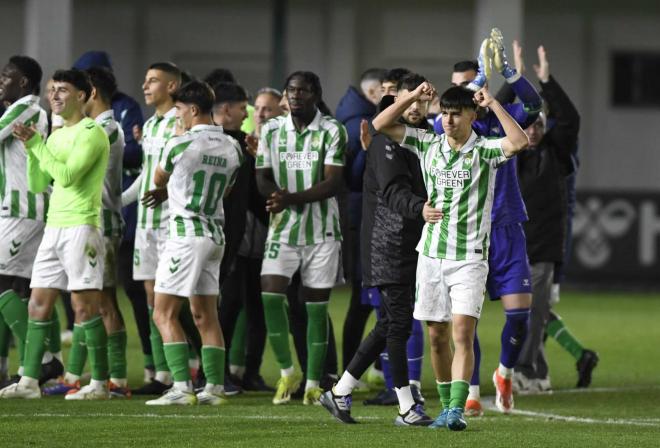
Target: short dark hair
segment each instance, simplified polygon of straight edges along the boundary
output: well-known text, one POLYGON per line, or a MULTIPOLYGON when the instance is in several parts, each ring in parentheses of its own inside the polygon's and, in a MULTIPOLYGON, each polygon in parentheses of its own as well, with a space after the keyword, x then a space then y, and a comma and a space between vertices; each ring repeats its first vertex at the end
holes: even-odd
POLYGON ((40 85, 43 75, 41 67, 37 61, 30 57, 21 55, 15 55, 9 58, 9 64, 15 66, 28 81, 28 85, 27 90, 38 95, 40 91, 40 85))
POLYGON ((112 72, 107 67, 96 66, 85 70, 91 84, 96 90, 103 100, 109 103, 111 102, 112 98, 117 91, 117 85, 116 80, 112 72))
POLYGON ((213 88, 220 83, 228 83, 237 84, 237 81, 234 75, 229 69, 221 68, 216 68, 209 73, 205 76, 204 81, 206 82, 213 88))
POLYGON ((360 77, 360 82, 369 81, 373 80, 382 83, 385 76, 388 71, 382 68, 370 68, 363 72, 360 77))
POLYGON ((181 70, 177 65, 171 62, 157 62, 152 64, 147 68, 150 70, 158 70, 169 74, 177 78, 177 82, 181 82, 182 75, 181 70))
POLYGON ((248 101, 247 91, 241 86, 235 83, 220 82, 213 87, 213 91, 215 95, 215 105, 239 102, 248 101))
POLYGON ((285 90, 288 85, 292 79, 297 78, 301 79, 310 85, 313 94, 316 95, 319 102, 322 100, 322 89, 320 79, 316 74, 310 71, 297 71, 290 74, 287 78, 285 82, 285 90))
POLYGON ((397 84, 397 90, 401 90, 406 89, 404 90, 412 91, 418 87, 418 86, 427 81, 427 79, 421 75, 416 73, 409 73, 399 80, 397 84))
POLYGON ((394 83, 398 85, 399 81, 405 76, 411 73, 410 69, 402 68, 395 68, 386 72, 383 78, 382 82, 390 82, 394 83))
POLYGON ((77 69, 60 69, 55 72, 52 78, 54 82, 65 82, 73 85, 77 89, 83 91, 85 94, 85 101, 87 101, 91 95, 92 87, 89 78, 85 72, 77 69))
POLYGON ((440 110, 461 110, 466 109, 473 110, 477 110, 477 105, 474 101, 474 92, 463 86, 452 86, 443 93, 440 98, 440 110))
POLYGON ((180 87, 175 93, 173 97, 174 101, 186 104, 193 104, 197 106, 202 114, 210 114, 212 111, 215 99, 214 93, 210 86, 206 82, 193 80, 180 87))
POLYGON ((453 67, 453 72, 461 73, 466 72, 472 70, 478 73, 479 67, 477 60, 465 60, 456 63, 453 67))

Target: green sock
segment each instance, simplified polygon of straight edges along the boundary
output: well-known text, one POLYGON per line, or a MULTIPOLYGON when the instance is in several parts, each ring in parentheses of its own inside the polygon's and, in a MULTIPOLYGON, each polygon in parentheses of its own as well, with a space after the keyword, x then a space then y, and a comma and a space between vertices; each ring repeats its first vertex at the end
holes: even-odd
POLYGON ((169 371, 168 364, 164 351, 162 338, 156 325, 153 320, 153 308, 149 307, 150 339, 155 370, 157 372, 164 372, 169 371))
POLYGON ((181 382, 186 382, 191 380, 188 364, 188 353, 189 351, 187 342, 172 342, 172 343, 163 343, 163 349, 166 360, 173 377, 174 381, 181 382))
POLYGON ((5 322, 1 315, 0 317, 0 357, 7 358, 9 353, 9 346, 11 339, 11 331, 9 327, 5 322))
POLYGON ((246 319, 245 310, 241 309, 236 321, 235 327, 233 333, 229 355, 230 365, 240 366, 245 367, 246 357, 246 319))
POLYGON ((144 368, 154 368, 154 362, 153 355, 151 354, 145 354, 143 353, 144 364, 144 368))
POLYGON ((127 339, 126 330, 121 330, 108 335, 108 360, 110 372, 110 378, 117 379, 127 379, 127 361, 126 357, 127 339))
POLYGON ((48 351, 54 354, 61 352, 61 326, 58 311, 57 313, 57 307, 54 305, 51 320, 51 329, 49 341, 48 351))
POLYGON ((436 386, 440 399, 441 404, 443 409, 448 409, 450 405, 451 397, 451 382, 439 382, 441 383, 436 382, 436 386))
POLYGON ((464 409, 467 399, 469 391, 469 382, 461 380, 451 381, 450 390, 450 397, 449 408, 456 408, 456 407, 464 409))
POLYGON ((66 371, 79 377, 82 375, 83 370, 87 357, 87 350, 85 332, 84 327, 80 324, 74 324, 71 347, 68 357, 66 371))
POLYGON ((24 363, 24 376, 34 379, 39 379, 41 370, 41 363, 46 347, 48 338, 50 331, 51 321, 39 321, 29 320, 28 322, 25 348, 24 363))
POLYGON ((15 338, 18 350, 21 365, 23 365, 24 357, 25 342, 27 333, 28 321, 28 315, 27 302, 22 300, 13 290, 8 290, 0 295, 0 320, 4 319, 15 338))
POLYGON ((202 343, 200 334, 195 324, 189 304, 186 301, 181 308, 179 316, 179 321, 186 336, 192 346, 195 355, 201 356, 201 351, 202 343))
POLYGON ((584 349, 580 343, 570 332, 561 319, 557 315, 557 318, 548 322, 546 329, 549 336, 550 336, 558 342, 560 346, 570 353, 575 359, 579 361, 584 349))
POLYGON ((275 354, 276 361, 281 369, 286 369, 292 367, 293 365, 289 343, 289 326, 286 306, 286 295, 282 294, 261 292, 264 308, 264 312, 268 339, 275 354))
POLYGON ((90 362, 91 372, 91 379, 99 381, 104 381, 108 379, 108 337, 101 317, 100 315, 82 323, 85 333, 85 338, 90 362))
POLYGON ((205 375, 207 380, 207 384, 218 385, 224 385, 225 361, 226 352, 224 347, 204 345, 201 350, 202 352, 202 362, 205 375))
POLYGON ((307 302, 306 307, 308 319, 307 326, 307 349, 308 353, 307 370, 307 380, 319 381, 321 378, 325 361, 328 342, 328 316, 327 314, 328 302, 307 302))

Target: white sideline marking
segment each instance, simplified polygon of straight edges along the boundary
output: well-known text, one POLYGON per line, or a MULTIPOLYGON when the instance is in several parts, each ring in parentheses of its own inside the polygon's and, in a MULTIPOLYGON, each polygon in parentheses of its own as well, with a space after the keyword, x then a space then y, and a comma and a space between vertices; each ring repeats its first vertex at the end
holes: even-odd
MULTIPOLYGON (((536 419, 554 420, 575 423, 613 425, 626 425, 650 427, 660 427, 660 419, 654 418, 625 419, 609 418, 605 418, 601 419, 584 417, 568 416, 543 412, 528 411, 514 408, 510 413, 514 415, 519 415, 536 419)), ((499 413, 494 403, 494 397, 488 397, 485 400, 482 396, 482 404, 485 409, 499 413)))

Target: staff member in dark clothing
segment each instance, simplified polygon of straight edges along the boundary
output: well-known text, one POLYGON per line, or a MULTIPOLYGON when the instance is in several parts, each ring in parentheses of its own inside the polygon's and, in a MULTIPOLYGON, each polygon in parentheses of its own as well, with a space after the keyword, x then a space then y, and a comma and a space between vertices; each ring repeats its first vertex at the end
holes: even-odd
POLYGON ((580 121, 580 117, 574 105, 555 79, 551 76, 544 48, 538 47, 539 65, 533 66, 541 84, 541 95, 545 101, 549 114, 554 120, 554 126, 546 131, 547 121, 543 115, 525 130, 530 140, 530 149, 517 158, 519 184, 530 220, 524 224, 528 254, 532 271, 532 292, 533 296, 528 335, 518 360, 514 382, 519 390, 529 392, 541 391, 549 389, 548 365, 545 357, 543 340, 550 314, 553 276, 555 264, 563 261, 566 237, 567 201, 566 178, 575 170, 571 154, 577 143, 580 121))
MULTIPOLYGON (((339 381, 333 389, 323 394, 321 404, 343 423, 356 423, 350 414, 351 393, 358 383, 360 377, 386 346, 388 352, 393 380, 399 403, 399 413, 394 424, 404 426, 428 426, 432 421, 415 401, 408 383, 408 373, 406 344, 411 332, 417 255, 415 247, 420 237, 423 225, 421 214, 427 197, 418 158, 382 135, 376 135, 368 148, 365 174, 362 231, 362 270, 364 286, 376 287, 381 296, 381 308, 383 312, 375 327, 364 340, 339 381)), ((416 102, 404 112, 403 118, 408 125, 427 127, 426 116, 427 103, 416 102)), ((426 80, 420 75, 410 74, 399 81, 398 92, 412 91, 426 80)))

